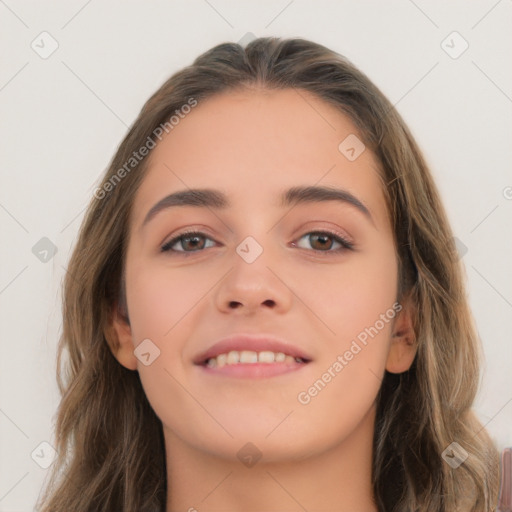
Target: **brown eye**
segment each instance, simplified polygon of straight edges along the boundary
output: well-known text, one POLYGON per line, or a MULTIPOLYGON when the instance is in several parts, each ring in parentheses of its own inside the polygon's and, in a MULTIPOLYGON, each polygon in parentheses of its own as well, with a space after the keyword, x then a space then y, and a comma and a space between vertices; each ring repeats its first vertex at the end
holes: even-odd
MULTIPOLYGON (((352 244, 339 235, 326 231, 315 231, 303 235, 300 240, 305 239, 309 239, 310 246, 317 252, 336 252, 354 248, 352 244), (340 245, 332 251, 332 249, 335 244, 340 245)), ((301 247, 306 249, 309 247, 301 247)))
POLYGON ((200 232, 186 232, 175 237, 161 247, 162 252, 170 251, 173 252, 182 252, 186 253, 199 251, 205 248, 205 240, 213 240, 200 232), (181 249, 174 248, 175 246, 180 247, 181 245, 181 249))
POLYGON ((328 249, 332 248, 334 242, 332 236, 325 234, 318 233, 310 234, 310 242, 312 246, 315 250, 320 249, 318 250, 328 249))

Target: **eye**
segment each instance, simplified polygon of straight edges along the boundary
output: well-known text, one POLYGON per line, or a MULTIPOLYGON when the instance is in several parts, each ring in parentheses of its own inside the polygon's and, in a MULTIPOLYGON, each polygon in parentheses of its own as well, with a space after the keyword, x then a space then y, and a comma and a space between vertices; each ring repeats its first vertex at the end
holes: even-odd
MULTIPOLYGON (((161 248, 161 252, 179 252, 184 253, 199 252, 203 249, 214 246, 215 242, 204 233, 199 231, 190 231, 179 234, 164 244, 161 248), (206 239, 214 243, 208 246, 206 244, 206 239), (181 246, 181 250, 174 247, 181 246)), ((341 234, 335 233, 328 231, 313 231, 303 235, 299 240, 306 239, 309 237, 310 243, 315 252, 341 252, 345 250, 353 250, 354 244, 345 239, 341 234), (333 249, 336 243, 340 247, 333 249)), ((304 248, 297 243, 293 242, 293 246, 304 248)))
MULTIPOLYGON (((309 238, 311 245, 316 252, 341 252, 345 250, 353 250, 354 244, 345 239, 342 235, 328 231, 315 231, 304 234, 298 241, 309 238), (339 244, 338 248, 332 250, 333 244, 339 244), (335 240, 330 242, 329 239, 335 240)), ((298 244, 294 243, 293 245, 299 246, 298 244)))
POLYGON ((195 252, 199 251, 205 247, 205 243, 201 243, 201 239, 213 240, 208 237, 204 233, 196 231, 189 231, 181 234, 175 237, 166 243, 161 247, 161 252, 165 252, 169 251, 174 252, 195 252), (173 246, 181 245, 185 250, 174 249, 173 246), (186 250, 185 247, 191 248, 191 250, 186 250))

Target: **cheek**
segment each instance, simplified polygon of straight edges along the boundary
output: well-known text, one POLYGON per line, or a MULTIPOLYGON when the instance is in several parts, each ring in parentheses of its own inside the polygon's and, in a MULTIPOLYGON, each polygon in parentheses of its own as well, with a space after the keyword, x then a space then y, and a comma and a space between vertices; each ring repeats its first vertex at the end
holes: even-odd
POLYGON ((393 246, 382 243, 380 249, 376 243, 375 248, 367 249, 363 252, 351 254, 346 261, 338 265, 317 265, 305 267, 300 280, 296 280, 295 288, 297 293, 322 322, 318 322, 323 331, 326 325, 332 336, 340 344, 357 336, 360 332, 374 324, 395 303, 397 288, 397 263, 393 246))
POLYGON ((198 301, 207 293, 208 287, 204 280, 192 275, 188 272, 181 269, 170 270, 163 265, 138 264, 134 262, 131 267, 127 267, 128 295, 128 301, 131 324, 135 340, 147 338, 154 339, 158 345, 165 342, 173 333, 180 329, 181 325, 185 325, 187 315, 198 301))
POLYGON ((325 324, 331 333, 325 335, 325 341, 318 359, 318 374, 311 383, 311 393, 305 388, 305 400, 311 399, 315 405, 309 409, 319 411, 324 407, 329 407, 329 399, 357 415, 356 411, 362 414, 373 401, 380 387, 389 349, 394 319, 401 308, 396 302, 398 267, 393 245, 383 243, 370 250, 353 255, 345 264, 339 265, 335 272, 326 265, 311 269, 311 276, 304 275, 303 283, 308 305, 323 322, 317 322, 322 332, 326 332, 325 324))
POLYGON ((197 325, 194 309, 209 289, 204 280, 192 276, 183 269, 171 270, 164 265, 145 263, 133 257, 126 269, 127 289, 127 297, 133 338, 135 345, 146 339, 150 339, 158 348, 159 353, 152 363, 147 366, 140 362, 137 367, 146 396, 157 415, 166 425, 171 425, 185 437, 189 424, 180 419, 181 415, 186 419, 194 417, 196 404, 180 383, 186 382, 186 366, 191 363, 183 359, 184 350, 197 325), (176 411, 180 411, 180 416, 176 416, 176 411))
MULTIPOLYGON (((396 260, 392 248, 387 253, 380 250, 377 257, 370 254, 364 256, 360 255, 344 267, 340 266, 339 272, 326 274, 323 280, 326 284, 311 295, 311 303, 318 315, 330 329, 331 335, 325 337, 326 342, 316 364, 315 374, 301 390, 296 400, 304 407, 303 413, 311 422, 317 418, 319 423, 325 419, 325 411, 329 411, 332 422, 333 436, 342 431, 343 435, 348 435, 368 412, 375 400, 382 383, 394 319, 401 308, 395 301, 397 276, 396 260)), ((311 282, 306 276, 304 283, 311 282)))

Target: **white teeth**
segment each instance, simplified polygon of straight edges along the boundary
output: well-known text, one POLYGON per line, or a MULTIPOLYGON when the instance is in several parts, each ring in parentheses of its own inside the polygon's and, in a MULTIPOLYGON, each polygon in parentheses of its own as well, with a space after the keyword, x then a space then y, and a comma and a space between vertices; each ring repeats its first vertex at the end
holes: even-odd
POLYGON ((258 352, 246 350, 248 351, 231 351, 228 353, 220 354, 216 357, 208 359, 206 363, 210 368, 221 367, 228 365, 238 364, 271 363, 280 363, 284 362, 288 364, 292 364, 296 362, 304 362, 302 359, 287 355, 281 352, 264 351, 258 352))
POLYGON ((211 358, 207 360, 206 365, 211 368, 213 368, 217 366, 217 362, 215 358, 211 358))
POLYGON ((258 361, 258 354, 257 352, 249 351, 242 351, 240 354, 240 358, 239 362, 242 363, 257 363, 258 361))
MULTIPOLYGON (((226 363, 229 364, 236 364, 239 362, 240 356, 239 352, 235 351, 232 351, 228 353, 226 363)), ((215 359, 217 358, 212 358, 215 359)))
POLYGON ((283 353, 276 353, 275 356, 275 361, 278 362, 284 362, 286 358, 285 354, 283 353))
POLYGON ((276 359, 276 355, 273 352, 269 351, 264 351, 259 353, 258 358, 259 362, 269 363, 273 363, 276 359))
POLYGON ((217 360, 217 366, 222 367, 227 364, 227 355, 225 354, 221 354, 216 358, 217 360))

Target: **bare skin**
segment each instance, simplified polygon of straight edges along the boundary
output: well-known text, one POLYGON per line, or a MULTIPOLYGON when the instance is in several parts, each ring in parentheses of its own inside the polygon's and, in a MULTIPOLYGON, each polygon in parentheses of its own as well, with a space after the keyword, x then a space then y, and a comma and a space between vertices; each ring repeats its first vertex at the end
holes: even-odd
POLYGON ((226 92, 197 105, 152 151, 150 168, 134 200, 126 261, 126 282, 129 325, 115 312, 109 342, 117 360, 128 369, 138 370, 148 399, 163 424, 168 474, 167 512, 196 511, 268 512, 297 511, 376 512, 371 485, 371 464, 376 398, 385 369, 397 374, 409 369, 416 353, 410 303, 403 301, 400 310, 349 360, 343 356, 361 331, 375 324, 396 302, 398 270, 394 238, 374 157, 368 148, 352 162, 337 149, 341 141, 357 131, 350 119, 308 92, 288 89, 279 91, 226 92), (298 371, 262 379, 214 376, 192 362, 193 358, 220 339, 235 333, 264 333, 277 335, 307 352, 313 359, 298 371), (232 206, 222 209, 191 206, 172 207, 159 212, 143 227, 143 220, 152 206, 170 193, 194 188, 212 188, 225 193, 232 206), (352 205, 330 200, 280 207, 278 196, 291 187, 316 185, 348 190, 368 208, 372 220, 352 205), (160 349, 160 356, 147 367, 134 355, 134 348, 147 338, 160 349), (250 235, 264 251, 250 264, 235 250, 250 235), (202 231, 203 237, 175 242, 174 251, 162 252, 159 248, 186 229, 202 231), (354 243, 354 249, 335 250, 342 246, 330 235, 319 241, 310 233, 333 231, 354 243), (261 457, 251 468, 236 454, 253 454, 246 444, 253 444, 261 457), (307 392, 331 367, 331 380, 315 395, 307 392), (338 373, 332 369, 340 354, 346 363, 338 373))

